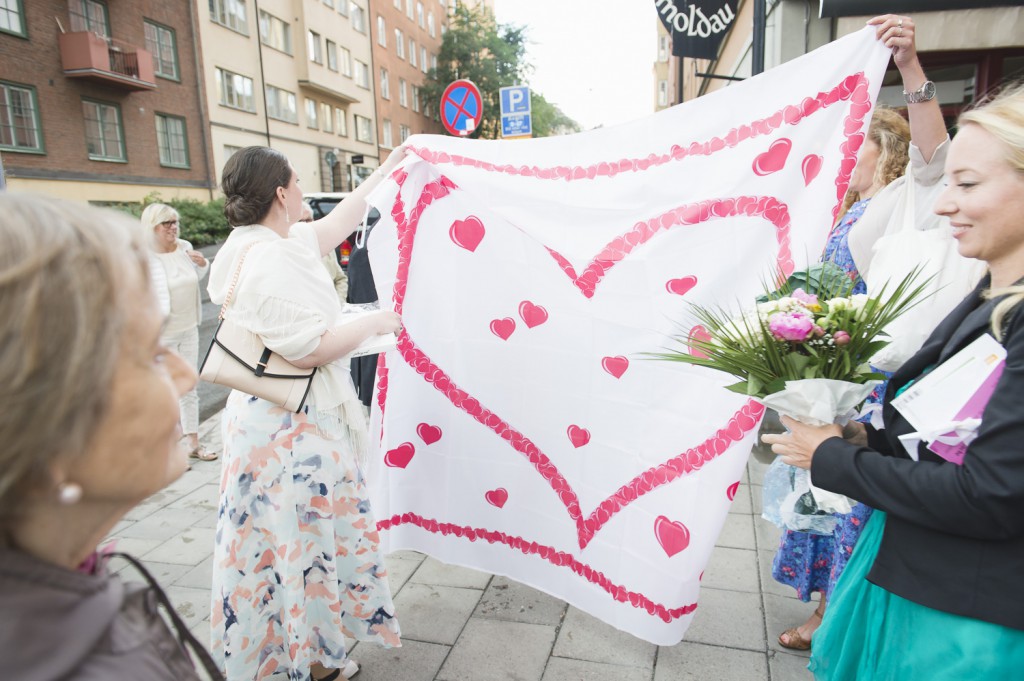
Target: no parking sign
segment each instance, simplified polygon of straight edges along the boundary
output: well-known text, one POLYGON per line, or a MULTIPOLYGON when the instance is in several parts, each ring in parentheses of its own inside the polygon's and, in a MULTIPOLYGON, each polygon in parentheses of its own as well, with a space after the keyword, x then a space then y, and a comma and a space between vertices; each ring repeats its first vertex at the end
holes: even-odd
POLYGON ((468 136, 478 127, 482 114, 482 98, 479 90, 475 84, 468 80, 461 79, 453 82, 445 89, 440 101, 440 108, 441 120, 445 128, 450 134, 458 136, 468 136))

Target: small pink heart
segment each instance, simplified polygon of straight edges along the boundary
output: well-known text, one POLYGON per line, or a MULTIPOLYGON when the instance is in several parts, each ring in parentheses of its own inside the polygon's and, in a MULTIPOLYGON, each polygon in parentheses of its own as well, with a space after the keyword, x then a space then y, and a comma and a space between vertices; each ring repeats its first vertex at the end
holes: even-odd
POLYGON ((822 156, 813 154, 805 157, 802 163, 802 172, 806 187, 816 178, 821 168, 823 160, 822 156))
POLYGON ((476 216, 470 216, 463 220, 456 220, 452 225, 450 229, 450 237, 455 244, 471 252, 475 251, 476 247, 479 245, 485 234, 485 229, 481 221, 476 216))
POLYGON ((607 356, 602 359, 602 366, 605 371, 616 378, 620 378, 629 367, 629 360, 624 356, 607 356))
POLYGON ((490 330, 497 336, 504 340, 507 340, 515 330, 516 326, 515 320, 507 317, 507 318, 492 320, 490 323, 490 330))
POLYGON ((589 430, 580 427, 576 425, 570 425, 567 430, 568 437, 575 448, 581 447, 589 443, 591 436, 589 430))
POLYGON ((792 142, 787 138, 780 138, 771 144, 767 151, 757 156, 753 164, 753 170, 757 176, 764 176, 781 170, 785 164, 792 147, 792 142))
POLYGON ((737 493, 740 482, 738 481, 729 486, 727 489, 727 496, 730 501, 734 500, 737 493))
POLYGON ((675 521, 670 521, 666 516, 659 516, 654 523, 654 528, 655 534, 661 546, 668 556, 671 557, 679 553, 687 548, 690 540, 690 533, 687 527, 681 522, 675 521))
POLYGON ((393 449, 388 451, 385 456, 384 461, 387 466, 404 469, 409 464, 415 453, 415 448, 411 443, 406 442, 393 449))
POLYGON ((430 425, 426 423, 420 423, 417 427, 416 432, 426 445, 432 444, 440 439, 442 435, 442 431, 439 427, 430 425))
POLYGON ((536 305, 529 301, 523 301, 519 306, 519 314, 529 328, 535 327, 547 321, 548 317, 548 313, 544 307, 536 305))
MULTIPOLYGON (((711 341, 712 337, 703 326, 698 325, 691 328, 689 335, 689 342, 697 341, 706 343, 711 341)), ((694 356, 706 359, 709 356, 697 347, 690 345, 690 354, 694 356)))
POLYGON ((485 493, 485 498, 488 503, 498 508, 502 508, 507 501, 508 497, 508 492, 503 488, 496 488, 498 489, 491 490, 485 493))
POLYGON ((698 279, 694 276, 690 275, 685 277, 669 280, 666 284, 666 289, 671 293, 678 295, 684 295, 696 285, 698 279))

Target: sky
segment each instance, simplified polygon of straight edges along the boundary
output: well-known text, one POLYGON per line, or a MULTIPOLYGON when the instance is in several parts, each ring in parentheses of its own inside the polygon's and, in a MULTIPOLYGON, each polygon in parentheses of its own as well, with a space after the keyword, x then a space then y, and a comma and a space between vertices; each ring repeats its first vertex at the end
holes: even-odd
POLYGON ((657 51, 657 15, 652 0, 495 0, 495 13, 499 23, 527 27, 527 60, 534 68, 527 84, 580 124, 584 130, 601 125, 608 126, 641 118, 653 112, 654 94, 653 66, 657 51))

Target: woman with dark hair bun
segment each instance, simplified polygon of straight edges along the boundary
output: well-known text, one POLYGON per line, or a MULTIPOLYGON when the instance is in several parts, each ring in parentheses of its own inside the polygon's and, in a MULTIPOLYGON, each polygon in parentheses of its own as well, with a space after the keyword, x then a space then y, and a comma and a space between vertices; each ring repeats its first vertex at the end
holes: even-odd
POLYGON ((385 164, 322 220, 301 223, 303 202, 297 175, 285 155, 266 147, 249 147, 236 152, 225 165, 222 182, 226 216, 235 229, 220 250, 210 272, 210 299, 219 305, 231 294, 225 317, 256 335, 265 346, 301 368, 317 368, 308 401, 298 414, 259 398, 232 390, 223 415, 224 469, 214 555, 211 626, 213 654, 232 680, 261 679, 280 673, 293 680, 352 678, 360 667, 347 657, 345 638, 399 647, 399 631, 374 518, 369 505, 361 461, 368 443, 365 413, 353 387, 346 356, 368 337, 400 330, 399 315, 385 309, 342 325, 340 300, 320 259, 356 229, 366 210, 364 197, 404 158, 404 148, 393 151, 385 164))

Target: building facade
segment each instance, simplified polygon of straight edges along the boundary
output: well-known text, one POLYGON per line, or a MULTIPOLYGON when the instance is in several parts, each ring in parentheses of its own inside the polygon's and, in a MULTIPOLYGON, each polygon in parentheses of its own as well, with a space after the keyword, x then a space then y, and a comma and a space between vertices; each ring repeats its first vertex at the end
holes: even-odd
POLYGON ((165 198, 186 197, 207 200, 212 197, 210 146, 191 2, 152 3, 141 0, 5 0, 0 3, 0 150, 9 188, 101 203, 133 202, 155 193, 165 198))
POLYGON ((373 0, 370 5, 374 23, 372 42, 374 72, 377 79, 376 108, 378 123, 378 142, 381 160, 385 159, 392 149, 412 134, 444 132, 433 111, 428 111, 421 100, 420 89, 430 68, 436 68, 437 58, 447 26, 447 7, 444 0, 373 0))

